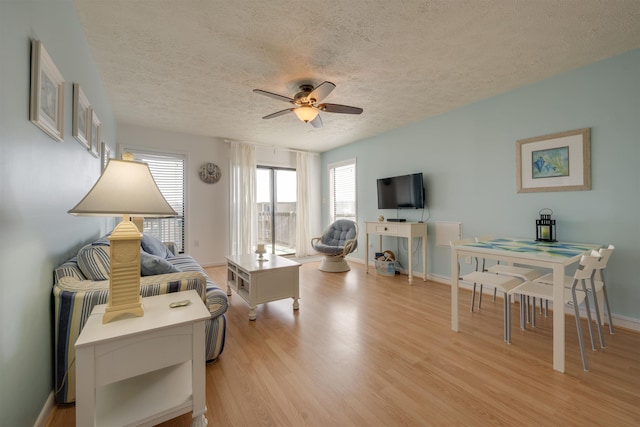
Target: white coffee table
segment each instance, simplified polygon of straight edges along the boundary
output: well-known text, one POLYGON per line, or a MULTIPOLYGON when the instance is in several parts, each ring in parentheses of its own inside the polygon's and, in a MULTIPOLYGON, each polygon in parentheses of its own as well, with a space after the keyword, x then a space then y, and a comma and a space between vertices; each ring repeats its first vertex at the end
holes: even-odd
POLYGON ((256 254, 248 255, 234 255, 225 257, 227 261, 227 283, 228 287, 227 294, 231 295, 232 289, 250 305, 249 320, 256 320, 256 305, 287 298, 293 298, 293 309, 297 310, 299 306, 299 269, 301 264, 286 258, 271 254, 264 254, 264 261, 259 261, 256 254))

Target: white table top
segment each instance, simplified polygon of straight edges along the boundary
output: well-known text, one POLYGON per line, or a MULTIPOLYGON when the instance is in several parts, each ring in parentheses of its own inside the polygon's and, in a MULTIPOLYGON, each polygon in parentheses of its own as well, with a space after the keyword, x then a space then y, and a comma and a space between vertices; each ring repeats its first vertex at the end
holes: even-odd
POLYGON ((290 259, 268 253, 262 255, 266 261, 260 262, 259 263, 257 254, 231 255, 225 257, 228 261, 239 266, 249 272, 254 272, 290 267, 299 267, 301 264, 290 259))
POLYGON ((542 242, 531 239, 509 238, 495 238, 491 240, 467 243, 453 246, 457 251, 474 252, 484 255, 492 255, 502 258, 515 258, 548 263, 554 263, 567 265, 577 261, 581 256, 590 251, 599 249, 602 246, 598 244, 555 242, 542 242))
POLYGON ((208 319, 211 315, 199 295, 195 290, 177 292, 142 298, 144 317, 135 317, 113 321, 109 323, 103 324, 102 319, 106 308, 106 304, 95 306, 80 335, 75 345, 76 348, 118 338, 126 335, 130 336, 147 332, 151 330, 157 330, 182 324, 208 319), (173 308, 168 307, 171 302, 187 300, 192 301, 189 305, 173 308))

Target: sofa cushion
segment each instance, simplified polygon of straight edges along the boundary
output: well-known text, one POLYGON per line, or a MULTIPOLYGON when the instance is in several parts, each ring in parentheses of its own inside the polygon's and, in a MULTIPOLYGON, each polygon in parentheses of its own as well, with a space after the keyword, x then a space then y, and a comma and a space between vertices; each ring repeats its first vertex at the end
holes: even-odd
POLYGON ((74 257, 61 265, 54 270, 54 277, 55 283, 58 283, 62 278, 67 277, 72 277, 78 280, 85 280, 86 278, 79 267, 77 263, 77 259, 78 258, 74 257))
POLYGON ((93 246, 110 246, 110 243, 109 236, 112 234, 110 233, 107 234, 101 237, 92 243, 93 246))
POLYGON ((334 222, 323 234, 321 241, 322 244, 328 247, 335 246, 345 246, 347 241, 356 238, 356 228, 353 221, 344 219, 339 219, 334 222))
POLYGON ((164 258, 154 255, 148 253, 142 250, 141 251, 141 276, 151 276, 155 275, 179 272, 182 271, 170 263, 164 258))
POLYGON ((105 280, 109 280, 110 268, 110 255, 108 246, 93 246, 92 244, 88 244, 80 249, 77 255, 77 262, 80 269, 86 278, 96 281, 105 280))
POLYGON ((163 242, 151 234, 143 233, 141 244, 143 250, 149 254, 153 255, 158 256, 165 259, 171 257, 173 255, 163 242))

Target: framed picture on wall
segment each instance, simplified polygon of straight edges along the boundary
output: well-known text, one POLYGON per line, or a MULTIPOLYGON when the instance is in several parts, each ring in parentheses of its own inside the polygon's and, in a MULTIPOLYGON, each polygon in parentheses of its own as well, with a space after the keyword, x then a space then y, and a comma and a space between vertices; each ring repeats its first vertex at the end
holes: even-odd
POLYGON ((531 192, 576 191, 591 189, 590 142, 590 127, 520 140, 516 143, 516 177, 518 193, 531 192))
POLYGON ((73 100, 72 135, 84 146, 88 149, 90 149, 90 140, 92 115, 90 103, 78 83, 73 83, 73 100))
POLYGON ((54 139, 58 141, 64 141, 63 127, 64 117, 64 79, 40 41, 31 40, 31 76, 30 99, 30 121, 54 139))
POLYGON ((108 162, 111 157, 111 151, 109 146, 106 142, 102 141, 101 144, 101 173, 105 168, 108 162))
POLYGON ((91 141, 89 150, 94 157, 99 157, 100 147, 101 127, 101 123, 97 116, 93 110, 91 110, 92 115, 91 120, 90 141, 91 141))

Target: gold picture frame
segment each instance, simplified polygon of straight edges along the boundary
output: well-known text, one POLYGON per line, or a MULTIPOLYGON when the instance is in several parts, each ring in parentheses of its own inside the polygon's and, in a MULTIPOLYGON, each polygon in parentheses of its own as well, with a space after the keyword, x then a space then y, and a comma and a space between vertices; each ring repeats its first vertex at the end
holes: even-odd
POLYGON ((31 39, 31 76, 30 99, 30 121, 56 141, 64 141, 64 79, 40 40, 31 39))
POLYGON ((73 103, 72 126, 72 136, 82 144, 86 149, 91 149, 90 140, 92 115, 91 106, 88 100, 79 84, 75 83, 73 85, 73 103))
POLYGON ((518 193, 535 192, 580 191, 591 190, 590 127, 520 140, 516 141, 516 181, 518 193))

